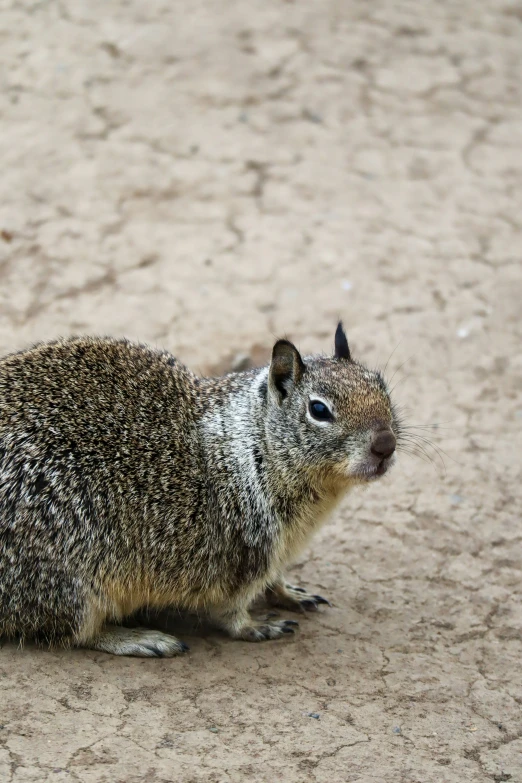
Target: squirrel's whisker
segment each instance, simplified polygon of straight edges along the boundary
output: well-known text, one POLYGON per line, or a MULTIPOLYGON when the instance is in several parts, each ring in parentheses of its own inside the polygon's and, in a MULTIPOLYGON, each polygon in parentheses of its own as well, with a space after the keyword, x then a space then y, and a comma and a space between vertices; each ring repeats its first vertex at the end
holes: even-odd
POLYGON ((388 365, 392 358, 395 353, 400 345, 402 341, 402 339, 401 339, 392 351, 388 359, 382 372, 383 376, 385 376, 388 365))
POLYGON ((390 385, 397 373, 416 355, 416 352, 412 354, 396 368, 388 382, 390 385))

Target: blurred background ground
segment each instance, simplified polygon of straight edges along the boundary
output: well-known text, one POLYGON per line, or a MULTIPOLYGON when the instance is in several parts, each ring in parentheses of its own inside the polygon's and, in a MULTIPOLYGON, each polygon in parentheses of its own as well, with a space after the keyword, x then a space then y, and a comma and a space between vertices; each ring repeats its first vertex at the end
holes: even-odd
POLYGON ((13 783, 241 782, 246 781, 400 783, 522 781, 522 670, 520 430, 521 424, 522 4, 505 0, 442 2, 231 0, 132 0, 2 1, 0 20, 0 352, 72 332, 125 335, 169 349, 200 372, 264 359, 275 336, 288 335, 306 352, 330 349, 336 318, 343 316, 355 355, 382 367, 394 351, 386 373, 398 382, 394 398, 408 407, 410 423, 440 423, 438 431, 426 433, 445 449, 445 470, 405 456, 382 484, 350 496, 293 572, 295 579, 330 596, 335 606, 304 621, 296 639, 254 646, 190 627, 183 636, 193 650, 181 660, 118 659, 92 651, 43 652, 6 645, 0 652, 0 779, 13 783))

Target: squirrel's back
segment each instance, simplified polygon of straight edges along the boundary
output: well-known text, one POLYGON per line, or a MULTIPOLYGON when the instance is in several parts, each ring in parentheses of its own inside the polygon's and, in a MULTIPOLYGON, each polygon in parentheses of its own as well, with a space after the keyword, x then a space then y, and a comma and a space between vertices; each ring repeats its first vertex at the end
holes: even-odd
MULTIPOLYGON (((123 340, 80 338, 40 345, 0 360, 0 631, 24 631, 42 625, 42 617, 56 623, 53 601, 58 591, 73 593, 88 581, 96 592, 109 579, 115 592, 123 593, 125 585, 142 582, 139 592, 148 591, 154 570, 160 571, 159 590, 165 574, 160 553, 172 537, 168 526, 185 517, 187 504, 196 509, 200 486, 193 479, 200 471, 200 456, 194 421, 198 391, 196 377, 170 355, 123 340), (172 502, 165 509, 165 496, 172 502)), ((193 532, 185 530, 177 537, 180 560, 193 548, 193 532)), ((144 599, 130 595, 125 600, 131 610, 144 599)))

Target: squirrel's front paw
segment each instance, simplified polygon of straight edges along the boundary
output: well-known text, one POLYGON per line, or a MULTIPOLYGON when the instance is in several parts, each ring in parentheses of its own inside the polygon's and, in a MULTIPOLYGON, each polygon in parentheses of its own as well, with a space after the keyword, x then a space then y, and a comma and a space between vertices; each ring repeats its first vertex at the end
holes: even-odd
POLYGON ((255 622, 240 629, 236 637, 248 641, 256 642, 279 638, 285 635, 294 633, 294 628, 298 626, 297 622, 293 620, 275 620, 270 617, 263 621, 255 622))
POLYGON ((305 612, 308 611, 317 611, 319 605, 323 604, 331 606, 330 602, 322 596, 309 593, 303 588, 294 586, 286 582, 280 582, 267 588, 266 593, 266 599, 271 605, 295 611, 305 612))
POLYGON ((214 618, 221 627, 227 631, 232 638, 256 642, 280 638, 284 636, 293 634, 298 624, 295 620, 280 620, 274 619, 277 615, 271 614, 260 620, 253 620, 246 608, 241 606, 231 608, 214 613, 214 618))

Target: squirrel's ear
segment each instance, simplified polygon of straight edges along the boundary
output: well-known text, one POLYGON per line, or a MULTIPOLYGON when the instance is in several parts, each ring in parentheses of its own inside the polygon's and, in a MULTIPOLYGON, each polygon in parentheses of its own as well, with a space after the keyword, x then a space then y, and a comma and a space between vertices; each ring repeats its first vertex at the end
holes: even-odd
POLYGON ((279 404, 284 400, 292 388, 300 379, 305 369, 305 365, 298 350, 290 341, 282 339, 276 342, 273 349, 269 373, 268 385, 270 390, 274 395, 279 404))
POLYGON ((351 360, 351 356, 349 347, 346 335, 344 331, 342 321, 339 321, 335 334, 335 358, 347 360, 351 360))

